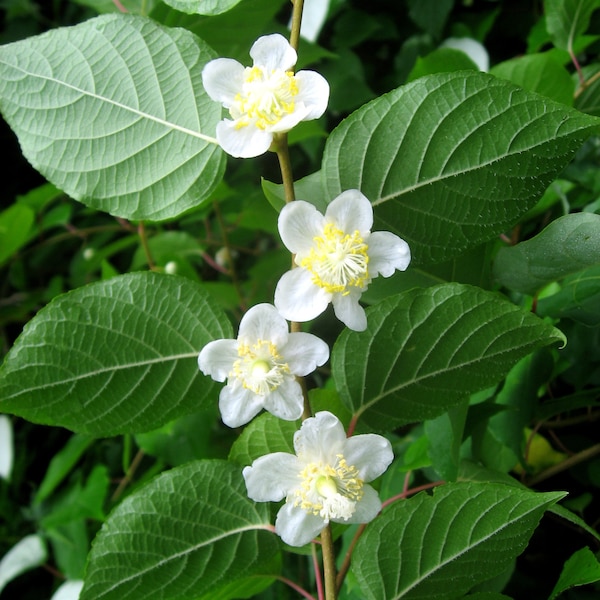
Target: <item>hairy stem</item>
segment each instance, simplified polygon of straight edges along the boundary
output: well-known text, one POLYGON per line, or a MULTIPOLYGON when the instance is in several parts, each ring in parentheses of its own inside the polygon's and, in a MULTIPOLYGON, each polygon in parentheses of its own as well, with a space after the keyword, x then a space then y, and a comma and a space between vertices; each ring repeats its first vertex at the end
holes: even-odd
POLYGON ((323 566, 325 585, 325 600, 336 600, 337 596, 335 554, 333 544, 333 539, 330 525, 328 524, 322 531, 320 535, 322 544, 323 566))
POLYGON ((304 0, 292 0, 293 4, 293 11, 292 15, 291 24, 290 45, 297 51, 299 46, 300 32, 304 0))

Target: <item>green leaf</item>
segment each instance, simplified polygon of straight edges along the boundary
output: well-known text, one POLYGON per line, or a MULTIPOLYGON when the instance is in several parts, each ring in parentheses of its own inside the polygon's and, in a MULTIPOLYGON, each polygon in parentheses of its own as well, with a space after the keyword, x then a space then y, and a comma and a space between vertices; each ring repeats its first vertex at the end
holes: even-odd
POLYGON ((567 163, 581 144, 598 126, 599 120, 483 73, 466 71, 428 76, 408 84, 368 103, 338 125, 327 140, 323 161, 323 179, 329 202, 346 189, 360 189, 374 205, 375 229, 390 230, 404 238, 411 246, 414 265, 447 260, 496 236, 510 227, 534 204, 567 163))
POLYGON ((165 4, 188 14, 213 15, 220 14, 229 10, 242 0, 165 0, 165 4))
POLYGON ((241 434, 232 446, 228 459, 234 461, 243 466, 250 465, 256 459, 266 454, 277 452, 283 452, 294 454, 293 439, 295 433, 299 428, 299 422, 281 420, 268 413, 263 413, 246 426, 241 434))
POLYGON ((600 312, 598 308, 600 304, 600 265, 596 265, 566 278, 562 283, 562 287, 560 291, 550 296, 542 298, 538 301, 537 312, 540 316, 549 316, 555 318, 562 318, 566 317, 588 326, 600 326, 600 312))
POLYGON ((445 284, 424 289, 416 289, 390 298, 367 310, 368 328, 363 332, 344 330, 333 347, 331 359, 333 377, 342 400, 368 427, 388 431, 401 424, 434 418, 467 399, 470 394, 495 384, 523 357, 539 347, 565 341, 563 334, 531 313, 525 312, 499 295, 461 284, 445 284))
POLYGON ((244 0, 225 13, 210 17, 194 15, 188 15, 170 8, 164 3, 159 3, 149 15, 155 20, 170 27, 182 27, 194 33, 203 40, 221 56, 235 59, 246 65, 250 64, 249 51, 255 40, 267 31, 273 31, 274 26, 273 19, 288 0, 244 0))
POLYGON ((94 439, 86 435, 74 434, 68 441, 64 448, 54 455, 49 465, 45 475, 35 496, 34 503, 39 503, 44 501, 60 484, 79 460, 83 454, 92 443, 94 439))
POLYGON ((546 27, 554 44, 559 48, 568 50, 573 48, 574 43, 577 38, 586 31, 589 25, 591 15, 596 8, 600 7, 600 0, 544 0, 544 11, 546 18, 546 27))
POLYGON ((223 110, 207 96, 200 81, 203 64, 216 56, 206 44, 186 30, 165 28, 146 18, 118 14, 97 17, 74 27, 56 29, 41 35, 0 47, 0 110, 18 137, 25 157, 50 181, 74 198, 92 207, 123 218, 159 221, 173 218, 193 208, 210 194, 223 177, 225 156, 212 137, 223 110))
MULTIPOLYGON (((328 204, 323 196, 323 191, 321 183, 321 176, 320 172, 316 172, 298 180, 294 184, 296 198, 302 200, 309 202, 315 206, 320 212, 325 213, 328 204)), ((261 182, 263 192, 268 201, 273 207, 279 213, 286 203, 285 194, 282 184, 277 184, 269 181, 263 178, 261 182)))
POLYGON ((52 511, 41 519, 41 526, 47 529, 56 528, 80 519, 92 519, 102 521, 106 518, 103 509, 110 483, 108 471, 106 465, 96 465, 84 484, 78 481, 52 506, 52 511))
POLYGON ((412 20, 423 29, 435 38, 439 38, 441 34, 449 14, 453 7, 454 0, 408 0, 409 15, 412 20))
POLYGON ((574 81, 567 69, 550 55, 546 53, 521 56, 517 58, 506 61, 494 66, 490 71, 494 76, 508 80, 530 91, 538 93, 569 106, 573 105, 575 86, 574 81))
POLYGON ((447 481, 455 481, 458 475, 460 456, 460 450, 463 439, 463 433, 466 421, 468 406, 464 404, 450 409, 435 419, 424 422, 425 432, 429 441, 428 455, 431 459, 432 465, 441 478, 447 481))
POLYGON ((269 503, 254 503, 248 499, 240 467, 227 461, 194 461, 164 473, 125 499, 111 514, 96 537, 89 558, 81 600, 162 600, 205 597, 234 598, 240 596, 219 594, 222 590, 245 580, 251 585, 252 575, 272 574, 272 564, 278 552, 279 544, 275 535, 269 531, 269 503))
POLYGON ((0 266, 5 262, 28 241, 29 233, 34 221, 34 213, 32 209, 25 205, 19 204, 15 204, 0 213, 0 266))
POLYGON ((507 568, 513 559, 522 552, 545 510, 564 496, 564 492, 536 493, 500 484, 488 483, 459 483, 443 485, 435 490, 433 496, 421 493, 411 499, 395 503, 370 525, 357 543, 353 560, 353 568, 366 599, 379 600, 383 598, 389 600, 408 599, 448 600, 461 597, 477 584, 493 577, 507 568))
POLYGON ((79 288, 54 299, 29 322, 7 356, 0 370, 0 411, 19 415, 33 422, 62 426, 78 432, 101 436, 152 430, 182 415, 197 412, 207 402, 216 402, 217 388, 214 381, 198 372, 197 355, 205 344, 215 339, 232 337, 232 328, 219 306, 195 283, 181 277, 144 272, 125 275, 79 288))
POLYGON ((159 458, 167 464, 173 466, 177 466, 196 459, 215 457, 214 435, 213 435, 215 422, 218 418, 218 412, 217 403, 215 402, 213 411, 206 411, 181 417, 165 425, 161 428, 150 432, 138 434, 134 437, 137 444, 146 454, 159 458))
POLYGON ((600 581, 600 563, 594 554, 588 547, 584 547, 573 554, 565 563, 559 579, 548 600, 552 600, 571 587, 593 583, 600 581))
POLYGON ((418 57, 416 62, 406 81, 412 81, 424 76, 437 73, 458 71, 471 69, 478 70, 477 65, 463 51, 451 48, 441 47, 423 57, 418 57))
POLYGON ((498 283, 512 290, 532 294, 544 286, 577 271, 600 263, 600 216, 592 213, 573 213, 554 220, 535 237, 511 247, 501 248, 494 261, 493 274, 498 283))

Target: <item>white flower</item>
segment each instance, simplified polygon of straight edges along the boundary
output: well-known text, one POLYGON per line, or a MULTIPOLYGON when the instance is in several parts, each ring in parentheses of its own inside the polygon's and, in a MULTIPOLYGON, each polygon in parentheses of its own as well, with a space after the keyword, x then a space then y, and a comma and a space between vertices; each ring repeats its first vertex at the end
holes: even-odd
POLYGON ((369 522, 380 512, 381 504, 377 492, 367 483, 380 476, 394 459, 390 442, 384 437, 374 434, 364 434, 347 438, 341 423, 331 412, 323 411, 305 420, 294 438, 295 455, 279 452, 260 457, 243 470, 249 498, 259 502, 287 500, 278 513, 275 525, 276 531, 287 544, 294 546, 303 546, 312 540, 331 521, 347 524, 369 522))
POLYGON ((314 335, 301 332, 289 333, 287 322, 271 304, 259 304, 248 310, 241 320, 237 340, 223 339, 210 342, 201 351, 198 358, 199 369, 205 374, 220 382, 227 380, 227 385, 220 391, 219 406, 223 422, 230 427, 237 427, 247 423, 263 408, 283 420, 295 420, 301 417, 304 407, 303 392, 295 376, 305 376, 326 362, 330 356, 327 344, 314 335))
POLYGON ((297 60, 297 53, 281 34, 260 37, 253 45, 249 53, 254 62, 253 67, 245 67, 234 59, 220 58, 207 63, 202 72, 203 84, 208 95, 228 109, 233 120, 225 119, 218 124, 216 134, 218 142, 227 153, 235 157, 255 157, 269 150, 274 134, 287 132, 301 121, 319 118, 326 111, 329 95, 329 86, 326 80, 316 72, 303 70, 294 74, 292 69, 297 60))
POLYGON ((371 204, 359 190, 346 190, 329 204, 324 216, 313 205, 303 201, 295 201, 288 204, 281 210, 278 226, 283 243, 295 256, 295 263, 299 266, 283 275, 276 288, 274 304, 287 320, 301 322, 313 319, 323 312, 331 301, 337 317, 351 329, 359 331, 366 329, 367 324, 364 310, 359 303, 360 297, 372 279, 379 275, 390 277, 396 269, 405 271, 411 260, 409 244, 391 232, 370 232, 373 222, 373 212, 371 204))

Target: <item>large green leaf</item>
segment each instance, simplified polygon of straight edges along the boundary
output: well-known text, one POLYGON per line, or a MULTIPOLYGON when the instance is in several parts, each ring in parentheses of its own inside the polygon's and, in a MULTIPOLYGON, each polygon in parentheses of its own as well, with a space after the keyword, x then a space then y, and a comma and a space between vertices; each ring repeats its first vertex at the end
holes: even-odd
POLYGON ((146 18, 116 14, 97 17, 74 27, 56 29, 42 35, 0 47, 0 109, 19 139, 24 155, 44 176, 75 199, 100 210, 128 219, 161 220, 172 218, 192 208, 209 196, 224 174, 225 155, 212 139, 222 108, 207 96, 200 81, 203 64, 216 55, 203 41, 184 29, 167 29, 146 18))
POLYGON ((472 393, 493 385, 503 378, 513 365, 536 348, 565 340, 562 333, 532 314, 524 311, 499 295, 463 284, 444 284, 424 289, 415 289, 390 298, 367 310, 368 328, 365 332, 343 331, 333 348, 331 359, 333 376, 342 401, 360 418, 360 422, 378 430, 389 430, 401 424, 435 418, 452 406, 458 405, 472 393))
POLYGON ((206 403, 217 401, 217 385, 198 371, 197 356, 203 346, 214 339, 232 337, 231 325, 218 305, 196 283, 180 277, 143 272, 125 275, 79 288, 56 298, 30 321, 7 356, 0 370, 0 411, 21 416, 33 422, 63 426, 74 431, 104 436, 120 433, 146 431, 156 428, 181 415, 196 412, 206 403))
POLYGON ((484 73, 465 71, 427 76, 406 85, 368 103, 342 122, 332 133, 327 142, 323 160, 323 178, 329 201, 346 189, 359 188, 374 205, 376 229, 390 230, 402 236, 411 246, 415 264, 447 260, 496 236, 510 227, 535 203, 582 143, 599 126, 599 120, 484 73))
MULTIPOLYGON (((81 600, 169 600, 194 599, 202 597, 236 598, 249 596, 222 594, 223 590, 246 579, 246 590, 257 592, 252 576, 274 573, 279 546, 278 538, 270 531, 268 503, 255 503, 249 500, 239 466, 217 460, 193 462, 166 472, 124 500, 109 516, 95 540, 89 559, 81 600)), ((264 588, 268 581, 258 579, 259 588, 264 588)))
POLYGON ((564 49, 572 49, 576 39, 587 30, 593 10, 600 7, 600 0, 544 0, 544 10, 546 18, 546 26, 552 40, 557 47, 564 49))
POLYGON ((478 583, 492 578, 510 566, 512 560, 522 552, 545 510, 564 496, 564 492, 537 493, 501 484, 487 482, 448 484, 437 488, 432 497, 422 493, 410 499, 396 503, 370 524, 357 544, 353 558, 353 568, 365 597, 370 600, 391 600, 406 599, 448 600, 461 597, 478 583))
POLYGON ((591 266, 600 265, 600 216, 592 213, 574 213, 557 219, 551 223, 535 237, 514 246, 500 249, 494 261, 493 271, 495 280, 510 289, 530 294, 534 293, 546 284, 591 266))

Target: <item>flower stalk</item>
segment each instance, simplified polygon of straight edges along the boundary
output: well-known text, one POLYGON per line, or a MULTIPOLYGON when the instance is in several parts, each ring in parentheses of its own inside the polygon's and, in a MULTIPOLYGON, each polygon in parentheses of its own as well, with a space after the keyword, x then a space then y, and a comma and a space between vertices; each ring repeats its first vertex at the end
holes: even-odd
POLYGON ((332 533, 330 524, 328 524, 322 531, 320 535, 322 546, 323 566, 325 586, 325 600, 336 600, 337 596, 336 574, 335 561, 335 556, 332 533))

